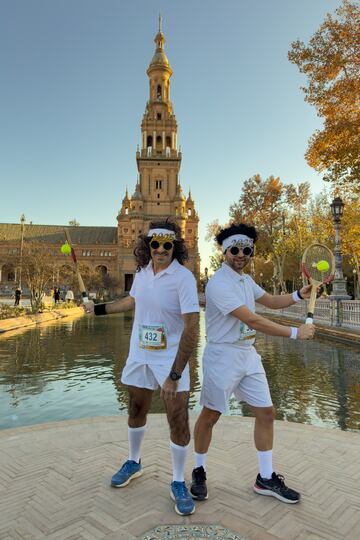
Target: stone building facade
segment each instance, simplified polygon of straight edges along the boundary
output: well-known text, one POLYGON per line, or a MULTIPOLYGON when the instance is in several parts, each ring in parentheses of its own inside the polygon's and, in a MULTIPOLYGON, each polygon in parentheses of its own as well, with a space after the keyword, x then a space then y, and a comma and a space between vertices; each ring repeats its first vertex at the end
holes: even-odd
MULTIPOLYGON (((155 38, 156 49, 147 71, 149 82, 149 95, 141 125, 141 143, 136 152, 138 179, 134 192, 130 197, 127 189, 117 216, 117 227, 70 227, 70 232, 80 265, 87 267, 91 270, 98 269, 119 278, 118 294, 124 293, 130 289, 136 269, 133 251, 139 234, 147 231, 151 221, 161 218, 171 217, 178 222, 189 249, 189 260, 187 265, 198 279, 200 270, 200 258, 198 248, 198 218, 191 192, 185 198, 179 179, 179 174, 182 156, 177 144, 177 123, 170 97, 170 79, 173 72, 164 49, 165 39, 160 18, 158 32, 155 38)), ((12 260, 18 260, 22 244, 29 241, 45 243, 54 247, 52 252, 56 266, 60 269, 66 262, 58 247, 64 242, 63 227, 54 225, 32 225, 23 224, 0 224, 0 289, 15 285, 19 280, 19 269, 12 260)))

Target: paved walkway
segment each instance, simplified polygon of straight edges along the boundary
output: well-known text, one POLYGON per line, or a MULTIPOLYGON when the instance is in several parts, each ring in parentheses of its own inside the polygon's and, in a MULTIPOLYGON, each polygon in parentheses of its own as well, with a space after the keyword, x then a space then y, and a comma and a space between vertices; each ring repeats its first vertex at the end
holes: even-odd
MULTIPOLYGON (((110 540, 160 539, 241 538, 248 540, 328 540, 343 539, 356 540, 360 538, 360 504, 359 481, 360 434, 281 422, 276 423, 275 469, 285 474, 289 484, 302 492, 302 501, 297 505, 286 505, 270 497, 261 497, 253 492, 252 485, 258 468, 252 442, 253 419, 225 416, 215 429, 212 448, 208 459, 209 501, 197 503, 196 514, 183 519, 175 514, 169 495, 169 486, 171 479, 166 420, 163 415, 151 415, 149 419, 143 454, 144 475, 123 489, 110 489, 109 478, 127 455, 127 434, 126 417, 109 417, 62 422, 0 431, 0 540, 39 540, 46 538, 53 540, 105 539, 110 540), (195 528, 195 524, 217 526, 234 532, 215 533, 215 528, 208 527, 208 534, 199 534, 204 527, 195 528), (158 528, 158 533, 144 534, 156 526, 175 525, 171 528, 158 528)), ((189 480, 192 466, 191 455, 186 472, 189 480)))

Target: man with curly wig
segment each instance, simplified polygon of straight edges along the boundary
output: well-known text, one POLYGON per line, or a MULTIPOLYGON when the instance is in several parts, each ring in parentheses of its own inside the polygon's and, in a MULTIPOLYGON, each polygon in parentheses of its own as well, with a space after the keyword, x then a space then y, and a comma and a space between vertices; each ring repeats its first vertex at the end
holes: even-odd
POLYGON ((311 286, 305 286, 291 294, 272 296, 254 282, 250 275, 242 273, 253 256, 257 233, 254 227, 244 224, 234 224, 218 232, 216 239, 223 252, 224 261, 221 267, 208 282, 206 289, 206 326, 207 342, 203 357, 203 381, 200 402, 203 407, 195 426, 195 468, 192 474, 191 494, 195 499, 204 500, 208 498, 206 482, 206 456, 210 445, 213 428, 223 412, 227 412, 229 399, 233 394, 238 401, 245 401, 249 404, 255 419, 254 439, 258 457, 259 471, 254 486, 255 492, 262 495, 272 496, 286 503, 297 503, 300 499, 300 494, 285 485, 283 476, 275 473, 272 465, 273 427, 275 415, 265 372, 261 360, 254 347, 256 330, 271 336, 279 336, 302 340, 311 339, 314 334, 314 325, 304 324, 298 328, 280 325, 265 318, 255 312, 255 301, 272 309, 286 308, 303 298, 310 298, 311 286))
POLYGON ((151 223, 148 233, 140 236, 134 253, 138 266, 134 281, 128 297, 111 303, 101 304, 86 303, 85 311, 99 315, 125 312, 135 309, 135 313, 131 337, 129 354, 121 378, 122 383, 128 386, 129 396, 128 436, 129 448, 128 459, 111 479, 111 486, 121 488, 142 474, 141 447, 146 428, 146 422, 154 390, 161 388, 161 396, 164 400, 170 431, 170 447, 173 469, 173 478, 170 489, 170 494, 175 503, 175 511, 180 515, 192 514, 195 509, 193 501, 184 481, 184 472, 190 437, 188 414, 188 405, 190 382, 188 361, 197 341, 199 321, 199 305, 195 278, 191 272, 183 266, 189 255, 179 227, 169 219, 151 223))

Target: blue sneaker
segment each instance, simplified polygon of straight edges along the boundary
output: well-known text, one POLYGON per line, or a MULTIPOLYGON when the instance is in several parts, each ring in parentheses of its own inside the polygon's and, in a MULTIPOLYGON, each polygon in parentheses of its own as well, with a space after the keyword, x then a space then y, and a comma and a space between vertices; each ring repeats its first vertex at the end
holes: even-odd
POLYGON ((172 481, 171 485, 170 496, 175 502, 175 510, 177 514, 182 515, 188 515, 193 514, 195 510, 195 506, 191 496, 186 486, 185 482, 172 481))
POLYGON ((129 484, 131 480, 138 477, 142 475, 141 459, 138 464, 132 460, 127 460, 119 470, 117 473, 112 476, 111 483, 111 487, 124 487, 129 484))

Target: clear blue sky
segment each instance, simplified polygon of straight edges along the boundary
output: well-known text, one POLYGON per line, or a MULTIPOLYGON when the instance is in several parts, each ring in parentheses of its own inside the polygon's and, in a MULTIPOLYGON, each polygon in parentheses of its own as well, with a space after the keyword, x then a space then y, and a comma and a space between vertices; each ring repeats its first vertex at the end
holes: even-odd
POLYGON ((191 188, 200 218, 199 241, 203 267, 207 265, 211 244, 205 242, 206 224, 215 219, 226 222, 230 204, 239 198, 242 182, 256 173, 279 176, 285 182, 311 182, 313 192, 319 192, 325 183, 306 163, 304 157, 308 138, 321 123, 313 108, 304 102, 301 86, 306 81, 286 58, 292 40, 299 38, 305 41, 317 30, 327 12, 334 12, 341 0, 162 0, 0 0, 1 11, 0 26, 0 150, 1 222, 17 223, 22 213, 35 224, 66 224, 74 217, 83 225, 116 226, 116 217, 127 184, 132 194, 137 176, 135 154, 140 138, 140 125, 148 95, 148 81, 146 70, 154 52, 159 12, 163 15, 163 29, 167 40, 165 49, 174 72, 171 82, 171 94, 178 125, 178 139, 183 155, 180 179, 185 193, 191 188))

